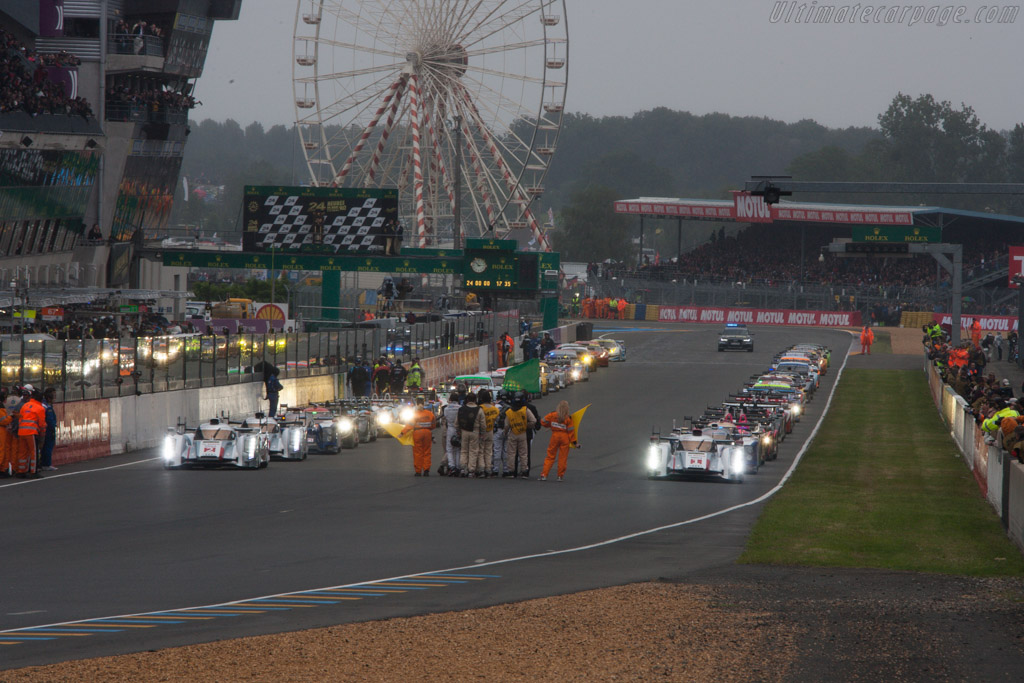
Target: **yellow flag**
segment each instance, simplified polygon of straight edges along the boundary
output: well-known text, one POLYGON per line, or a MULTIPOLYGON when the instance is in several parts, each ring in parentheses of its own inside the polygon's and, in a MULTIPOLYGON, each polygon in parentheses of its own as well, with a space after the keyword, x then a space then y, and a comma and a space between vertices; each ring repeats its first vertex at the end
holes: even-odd
POLYGON ((400 434, 405 426, 401 424, 392 423, 383 425, 384 429, 404 446, 413 446, 413 436, 411 431, 405 435, 400 434))
POLYGON ((570 442, 574 444, 578 443, 578 435, 579 427, 586 412, 591 404, 587 404, 587 405, 571 414, 571 418, 574 426, 570 442))

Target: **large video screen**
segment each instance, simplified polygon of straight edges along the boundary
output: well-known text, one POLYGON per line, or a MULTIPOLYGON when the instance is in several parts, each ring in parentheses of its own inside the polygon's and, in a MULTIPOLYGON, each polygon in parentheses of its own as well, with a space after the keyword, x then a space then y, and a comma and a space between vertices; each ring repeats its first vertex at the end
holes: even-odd
POLYGON ((269 251, 337 253, 385 253, 387 226, 398 217, 398 191, 393 189, 245 186, 243 203, 243 247, 245 251, 269 251))
POLYGON ((11 149, 0 150, 0 220, 40 219, 45 218, 81 218, 86 210, 86 205, 98 172, 99 154, 89 151, 11 149))
POLYGON ((156 157, 128 156, 117 197, 110 239, 117 241, 129 241, 136 230, 141 229, 146 236, 156 236, 166 229, 172 206, 174 194, 182 161, 181 157, 156 157))

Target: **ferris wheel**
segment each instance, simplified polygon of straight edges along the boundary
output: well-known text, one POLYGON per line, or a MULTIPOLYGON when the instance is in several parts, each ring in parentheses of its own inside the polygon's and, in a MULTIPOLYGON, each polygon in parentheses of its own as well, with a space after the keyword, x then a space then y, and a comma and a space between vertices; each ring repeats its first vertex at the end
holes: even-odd
POLYGON ((298 0, 294 34, 293 83, 297 125, 312 184, 322 186, 398 189, 400 218, 415 233, 414 246, 460 246, 460 237, 504 237, 514 229, 529 228, 539 249, 548 250, 550 246, 533 204, 544 192, 543 182, 557 145, 564 111, 568 68, 568 38, 564 0, 298 0))

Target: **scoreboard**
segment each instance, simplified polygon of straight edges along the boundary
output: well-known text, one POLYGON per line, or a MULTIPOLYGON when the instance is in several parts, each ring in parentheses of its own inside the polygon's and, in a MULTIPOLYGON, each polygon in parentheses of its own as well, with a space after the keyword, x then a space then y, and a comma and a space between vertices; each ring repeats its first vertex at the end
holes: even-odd
POLYGON ((394 189, 379 189, 267 186, 245 186, 243 202, 243 251, 279 251, 342 254, 384 254, 391 226, 397 226, 398 208, 398 191, 394 189))

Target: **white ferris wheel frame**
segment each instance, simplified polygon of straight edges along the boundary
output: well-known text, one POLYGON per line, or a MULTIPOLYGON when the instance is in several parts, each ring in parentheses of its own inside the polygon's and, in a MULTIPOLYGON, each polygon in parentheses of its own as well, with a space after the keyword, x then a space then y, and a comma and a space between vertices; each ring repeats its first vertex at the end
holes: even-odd
POLYGON ((550 250, 550 241, 530 206, 544 193, 543 183, 561 131, 567 85, 569 44, 565 0, 297 0, 292 68, 297 128, 313 185, 399 188, 401 216, 415 224, 415 246, 435 244, 444 219, 451 219, 454 240, 459 224, 464 235, 503 237, 516 228, 529 228, 540 250, 550 250), (324 35, 324 16, 347 22, 358 30, 373 20, 374 33, 361 32, 351 42, 324 35), (321 73, 321 63, 328 49, 372 63, 333 73, 321 73), (524 61, 543 53, 524 66, 522 75, 487 66, 488 57, 501 58, 506 65, 509 55, 521 52, 524 61), (507 83, 519 83, 524 97, 536 98, 536 103, 517 100, 504 91, 507 83), (533 29, 526 21, 537 21, 539 37, 523 37, 515 43, 503 39, 533 29), (323 85, 329 83, 334 91, 355 84, 340 100, 323 85), (413 37, 394 27, 404 22, 417 28, 413 37), (468 230, 461 206, 469 203, 468 230))

